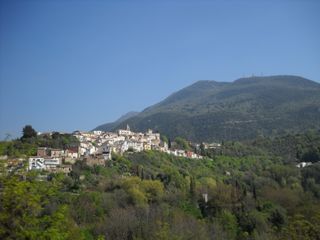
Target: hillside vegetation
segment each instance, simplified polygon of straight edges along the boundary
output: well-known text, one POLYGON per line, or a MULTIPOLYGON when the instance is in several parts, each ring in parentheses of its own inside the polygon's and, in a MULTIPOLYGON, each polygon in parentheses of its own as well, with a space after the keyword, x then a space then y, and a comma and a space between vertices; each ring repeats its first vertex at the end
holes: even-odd
POLYGON ((127 154, 123 156, 114 155, 105 167, 99 166, 90 167, 80 160, 75 164, 70 175, 50 174, 45 181, 37 172, 28 172, 24 176, 11 174, 0 175, 0 239, 105 239, 122 240, 143 239, 147 240, 196 239, 249 239, 320 239, 320 165, 319 161, 320 153, 320 132, 311 132, 305 135, 289 135, 279 138, 260 138, 250 142, 224 142, 220 149, 203 150, 208 157, 201 160, 195 159, 181 158, 154 151, 127 154), (302 160, 315 162, 310 166, 301 169, 295 166, 296 162, 302 160), (294 160, 287 156, 295 156, 294 160))
POLYGON ((57 132, 54 132, 50 135, 43 134, 41 135, 37 135, 36 131, 29 125, 34 133, 30 136, 25 136, 25 133, 20 139, 16 139, 11 141, 0 141, 0 156, 17 157, 35 156, 37 152, 37 147, 45 147, 63 149, 80 145, 78 139, 71 134, 61 134, 57 132))

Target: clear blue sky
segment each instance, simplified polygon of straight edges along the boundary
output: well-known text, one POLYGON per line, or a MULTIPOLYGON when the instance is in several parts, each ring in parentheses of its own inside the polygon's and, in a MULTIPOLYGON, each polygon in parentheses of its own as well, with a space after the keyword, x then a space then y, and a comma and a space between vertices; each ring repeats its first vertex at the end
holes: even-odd
POLYGON ((67 0, 63 1, 29 1, 1 0, 0 6, 0 140, 8 133, 19 136, 24 125, 30 124, 38 131, 58 131, 89 130, 100 124, 114 120, 124 113, 133 110, 141 111, 146 107, 161 100, 170 94, 200 79, 207 79, 221 81, 232 81, 242 76, 257 75, 291 74, 303 76, 316 81, 320 81, 320 0, 259 0, 165 1, 134 1, 130 0, 88 1, 67 0))

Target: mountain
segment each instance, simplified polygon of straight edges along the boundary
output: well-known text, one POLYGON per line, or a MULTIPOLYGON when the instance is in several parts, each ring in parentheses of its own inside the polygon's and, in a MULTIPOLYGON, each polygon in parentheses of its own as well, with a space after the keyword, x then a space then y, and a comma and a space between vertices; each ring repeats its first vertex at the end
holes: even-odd
POLYGON ((290 132, 302 132, 308 129, 320 129, 320 84, 298 76, 269 76, 267 77, 256 77, 242 78, 232 82, 199 81, 171 95, 159 103, 147 108, 140 113, 115 125, 113 130, 125 127, 128 123, 132 129, 138 131, 144 131, 149 128, 156 130, 171 138, 181 136, 194 141, 213 141, 250 139, 262 135, 268 136, 290 132))
POLYGON ((121 116, 120 118, 113 122, 109 123, 103 124, 99 126, 92 130, 100 130, 107 131, 111 131, 115 128, 121 123, 126 120, 139 114, 140 113, 135 111, 131 111, 121 116))

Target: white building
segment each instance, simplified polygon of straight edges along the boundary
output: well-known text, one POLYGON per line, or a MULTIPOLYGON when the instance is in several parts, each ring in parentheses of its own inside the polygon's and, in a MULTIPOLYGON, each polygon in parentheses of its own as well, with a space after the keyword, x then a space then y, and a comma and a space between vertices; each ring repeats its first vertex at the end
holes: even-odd
MULTIPOLYGON (((75 135, 79 140, 80 142, 79 154, 83 156, 96 155, 96 154, 100 155, 103 152, 115 153, 122 154, 128 150, 132 150, 136 152, 147 150, 155 150, 169 153, 177 156, 193 158, 200 158, 202 157, 192 152, 187 152, 183 150, 168 150, 168 146, 167 143, 161 141, 160 137, 160 133, 155 133, 150 129, 144 133, 136 132, 132 132, 127 124, 127 128, 118 130, 117 133, 97 131, 91 132, 76 132, 75 135), (105 147, 109 147, 109 151, 104 150, 105 147)), ((107 158, 112 157, 107 154, 107 158)))
POLYGON ((61 162, 60 159, 56 158, 52 158, 48 159, 44 159, 44 165, 46 170, 54 169, 58 167, 59 166, 61 162))
POLYGON ((29 164, 28 169, 31 170, 48 170, 53 169, 60 165, 61 164, 61 160, 57 158, 46 158, 34 157, 30 157, 29 160, 29 164))
POLYGON ((101 131, 96 130, 94 131, 93 132, 94 135, 99 135, 97 136, 102 135, 103 132, 101 131))
POLYGON ((44 169, 44 158, 36 157, 30 157, 29 160, 29 164, 28 168, 29 170, 36 169, 44 169))
POLYGON ((296 165, 296 167, 301 168, 302 168, 312 165, 312 163, 310 162, 300 162, 300 163, 296 165))
POLYGON ((128 136, 133 135, 133 131, 132 133, 128 124, 126 130, 122 129, 120 129, 118 130, 118 134, 121 136, 128 136))
POLYGON ((78 154, 79 149, 77 148, 72 148, 65 150, 65 157, 73 159, 77 159, 79 156, 79 152, 78 154))
POLYGON ((128 149, 130 149, 130 148, 134 151, 139 152, 144 150, 144 144, 142 142, 136 141, 128 141, 128 149))

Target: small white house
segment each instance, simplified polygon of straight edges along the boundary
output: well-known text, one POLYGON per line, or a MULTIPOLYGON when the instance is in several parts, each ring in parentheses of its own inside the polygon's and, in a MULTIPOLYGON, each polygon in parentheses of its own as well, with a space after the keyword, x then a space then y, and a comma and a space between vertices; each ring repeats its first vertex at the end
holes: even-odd
POLYGON ((37 169, 41 170, 39 169, 44 169, 45 167, 44 162, 44 158, 36 157, 30 157, 29 160, 29 164, 28 169, 30 170, 37 169))
POLYGON ((61 164, 61 162, 59 158, 46 158, 34 157, 30 157, 29 160, 29 164, 28 169, 31 170, 47 170, 55 168, 61 164))
POLYGON ((51 169, 55 168, 60 165, 60 159, 56 158, 51 158, 49 159, 44 159, 45 170, 46 169, 51 169))
POLYGON ((296 167, 301 168, 302 168, 312 165, 312 163, 310 162, 300 162, 300 163, 296 165, 296 167))
POLYGON ((100 136, 102 133, 102 131, 96 130, 92 132, 94 133, 92 134, 100 136))

